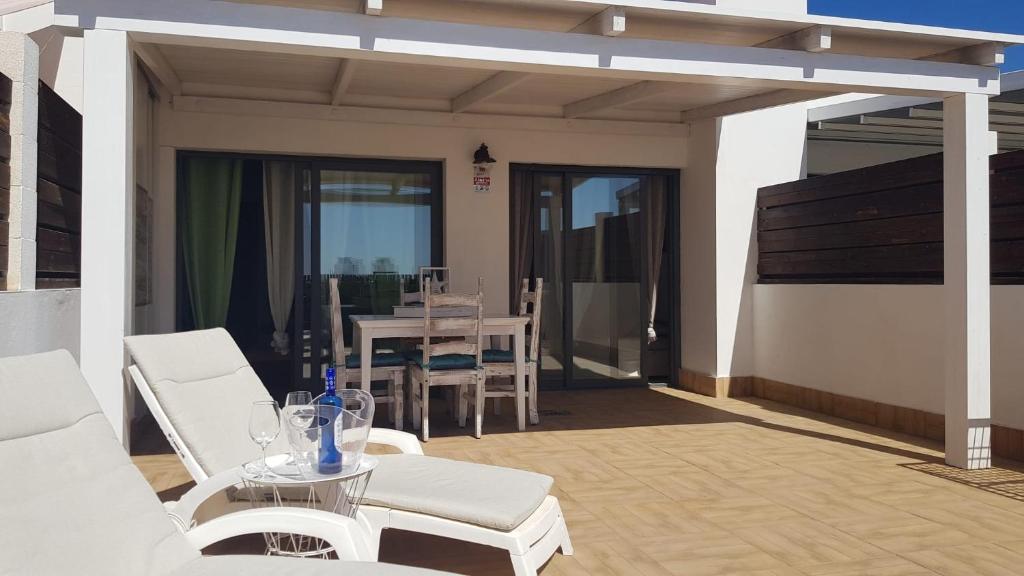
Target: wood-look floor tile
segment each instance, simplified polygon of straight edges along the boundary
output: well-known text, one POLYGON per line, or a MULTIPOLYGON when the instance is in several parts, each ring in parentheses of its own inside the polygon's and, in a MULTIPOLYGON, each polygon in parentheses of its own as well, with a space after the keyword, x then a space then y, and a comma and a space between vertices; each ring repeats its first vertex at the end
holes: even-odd
MULTIPOLYGON (((556 479, 551 493, 559 498, 577 553, 573 558, 557 554, 541 569, 541 576, 721 576, 892 576, 1024 574, 1024 495, 1015 492, 1024 480, 1024 467, 1010 464, 985 473, 965 473, 942 466, 941 445, 817 415, 767 401, 717 400, 671 389, 547 392, 541 394, 542 423, 516 433, 514 412, 508 402, 501 417, 486 413, 484 438, 478 440, 453 424, 438 402, 432 420, 433 439, 424 446, 426 454, 547 473, 556 479)), ((418 534, 386 531, 380 559, 471 575, 511 576, 511 562, 501 550, 418 534)), ((162 499, 177 499, 191 484, 190 476, 173 453, 158 454, 162 436, 156 428, 144 454, 133 458, 162 499)), ((246 547, 231 552, 261 553, 258 537, 246 547)))
POLYGON ((888 556, 883 550, 824 524, 808 519, 803 519, 784 523, 762 525, 737 529, 733 533, 790 566, 799 567, 839 562, 861 561, 872 558, 888 556))
POLYGON ((935 576, 936 573, 922 566, 904 558, 893 556, 889 557, 871 558, 866 560, 823 564, 803 568, 802 571, 808 576, 935 576))
POLYGON ((909 559, 944 576, 1020 576, 1024 571, 1024 555, 1014 552, 995 544, 979 543, 956 547, 912 552, 903 555, 909 559))

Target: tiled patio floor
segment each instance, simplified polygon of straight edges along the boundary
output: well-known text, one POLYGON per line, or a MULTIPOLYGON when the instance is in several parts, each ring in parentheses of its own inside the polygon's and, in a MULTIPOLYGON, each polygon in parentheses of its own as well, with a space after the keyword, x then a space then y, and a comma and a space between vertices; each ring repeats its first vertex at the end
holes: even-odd
MULTIPOLYGON (((500 418, 487 414, 484 439, 476 440, 454 427, 445 428, 440 414, 432 418, 432 439, 425 449, 429 454, 529 469, 552 475, 576 548, 575 557, 556 556, 542 571, 543 576, 633 574, 648 576, 760 575, 1001 575, 1024 574, 1024 467, 1001 462, 996 470, 968 473, 944 467, 938 445, 758 400, 715 400, 675 390, 636 389, 547 393, 541 395, 542 425, 514 434, 510 405, 500 418)), ((406 533, 386 534, 380 559, 477 575, 513 574, 506 556, 491 549, 406 533)), ((189 477, 173 455, 136 456, 136 461, 159 492, 185 483, 189 477)))

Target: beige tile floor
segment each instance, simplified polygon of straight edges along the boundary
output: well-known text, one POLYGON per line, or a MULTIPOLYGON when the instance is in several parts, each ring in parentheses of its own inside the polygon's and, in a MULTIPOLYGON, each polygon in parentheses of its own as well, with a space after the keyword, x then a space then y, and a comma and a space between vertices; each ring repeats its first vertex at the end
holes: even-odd
MULTIPOLYGON (((671 389, 633 389, 543 393, 541 397, 542 424, 516 434, 509 405, 502 416, 486 415, 484 439, 475 440, 438 413, 433 418, 428 454, 528 469, 552 475, 576 548, 575 557, 556 556, 542 571, 543 576, 579 575, 704 576, 787 576, 1024 575, 1024 466, 1000 461, 993 471, 965 472, 944 467, 940 445, 757 400, 715 400, 671 389)), ((401 532, 385 535, 381 560, 477 575, 512 575, 511 567, 504 554, 488 548, 401 532)), ((173 455, 159 453, 159 434, 152 434, 143 454, 134 458, 155 488, 169 499, 186 487, 189 477, 173 455)))

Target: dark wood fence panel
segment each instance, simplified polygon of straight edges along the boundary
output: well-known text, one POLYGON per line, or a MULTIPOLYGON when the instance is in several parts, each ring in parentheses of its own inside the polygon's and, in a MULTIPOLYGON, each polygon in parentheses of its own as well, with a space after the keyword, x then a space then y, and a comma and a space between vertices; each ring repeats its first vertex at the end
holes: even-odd
POLYGON ((11 140, 9 132, 10 122, 10 109, 12 97, 12 81, 0 73, 0 290, 7 290, 10 202, 10 164, 11 140))
MULTIPOLYGON (((828 283, 941 284, 943 280, 943 156, 939 154, 762 188, 758 195, 759 280, 763 283, 828 283)), ((991 259, 993 283, 1024 284, 1024 150, 991 157, 991 259)))
POLYGON ((80 285, 82 137, 82 121, 79 113, 44 84, 40 82, 39 93, 37 212, 37 270, 36 287, 41 288, 76 287, 80 285))

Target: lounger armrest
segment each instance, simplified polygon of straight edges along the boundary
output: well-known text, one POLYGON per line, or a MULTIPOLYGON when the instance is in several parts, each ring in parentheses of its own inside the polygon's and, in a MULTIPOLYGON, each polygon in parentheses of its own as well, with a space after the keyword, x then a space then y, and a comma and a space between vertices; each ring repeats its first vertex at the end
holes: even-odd
POLYGON ((237 536, 262 533, 282 533, 297 534, 322 539, 332 546, 341 560, 372 561, 376 559, 370 550, 364 530, 352 518, 319 510, 299 508, 275 507, 248 510, 221 516, 188 530, 185 535, 192 545, 201 550, 217 542, 237 536))
POLYGON ((180 498, 177 503, 172 504, 168 509, 168 513, 179 525, 183 530, 187 530, 193 525, 195 514, 199 507, 211 497, 229 488, 243 484, 239 468, 234 468, 222 472, 213 476, 193 487, 180 498))
POLYGON ((371 428, 368 438, 368 442, 372 444, 381 444, 391 446, 398 449, 404 454, 410 454, 423 455, 423 451, 418 439, 415 435, 409 433, 393 430, 381 428, 371 428))

